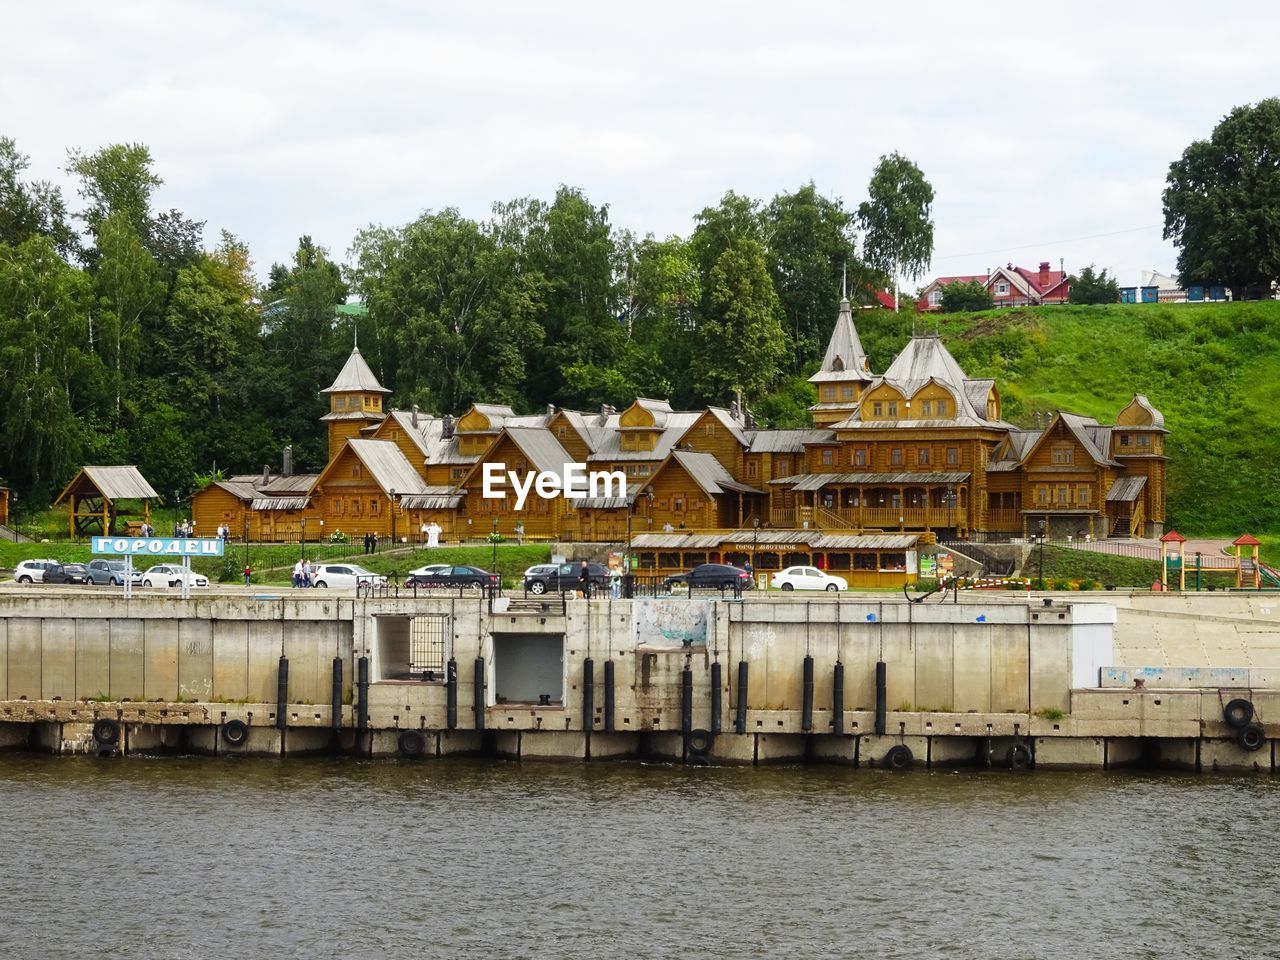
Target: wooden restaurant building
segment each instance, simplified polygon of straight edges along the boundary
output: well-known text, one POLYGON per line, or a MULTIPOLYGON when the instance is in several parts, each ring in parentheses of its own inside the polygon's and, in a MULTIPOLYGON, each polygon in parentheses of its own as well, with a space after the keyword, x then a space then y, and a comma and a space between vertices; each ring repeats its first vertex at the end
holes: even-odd
POLYGON ((1165 519, 1165 420, 1145 398, 1136 394, 1110 425, 1061 411, 1031 430, 1004 421, 996 381, 968 376, 936 335, 914 335, 882 374, 872 373, 847 300, 842 300, 822 366, 811 378, 818 395, 808 429, 761 429, 740 405, 676 411, 665 401, 640 397, 622 411, 606 406, 593 413, 554 408, 522 416, 506 405, 477 403, 458 417, 383 409, 386 391, 356 348, 326 393, 329 460, 319 474, 242 476, 211 485, 193 495, 193 516, 202 536, 222 524, 253 539, 284 541, 373 534, 400 542, 423 541, 429 524, 440 526, 440 540, 482 540, 495 533, 506 539, 634 543, 642 563, 656 572, 686 567, 700 557, 740 560, 756 551, 759 571, 801 562, 856 574, 854 581, 904 575, 918 544, 940 538, 1029 539, 1037 535, 1093 537, 1160 536, 1165 519), (560 473, 567 462, 624 476, 626 486, 607 497, 540 497, 534 491, 519 512, 513 500, 480 496, 485 463, 522 476, 531 470, 560 473))

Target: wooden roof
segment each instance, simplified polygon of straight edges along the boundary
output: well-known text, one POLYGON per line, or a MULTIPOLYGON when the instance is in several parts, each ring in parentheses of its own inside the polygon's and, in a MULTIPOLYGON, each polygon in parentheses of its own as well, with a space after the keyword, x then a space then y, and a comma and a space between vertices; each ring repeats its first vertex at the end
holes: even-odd
POLYGON ((73 495, 78 497, 99 496, 109 501, 135 499, 143 500, 156 499, 159 495, 142 475, 136 466, 84 466, 62 492, 54 503, 55 507, 73 495))

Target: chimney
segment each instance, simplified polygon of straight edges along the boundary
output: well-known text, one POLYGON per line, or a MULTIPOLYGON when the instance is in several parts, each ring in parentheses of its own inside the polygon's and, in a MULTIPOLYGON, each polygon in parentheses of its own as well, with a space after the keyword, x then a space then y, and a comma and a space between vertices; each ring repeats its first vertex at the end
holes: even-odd
POLYGON ((411 424, 414 429, 419 428, 419 406, 415 404, 411 408, 411 424))
POLYGON ((730 401, 729 408, 728 407, 731 418, 736 421, 741 421, 741 410, 740 405, 737 399, 730 401))
POLYGON ((749 408, 745 410, 744 427, 748 430, 757 430, 757 425, 756 420, 753 413, 749 408))
POLYGON ((268 484, 270 480, 269 465, 264 464, 261 481, 261 484, 264 486, 268 484))
POLYGON ((291 445, 286 445, 283 450, 282 461, 282 472, 284 476, 292 476, 293 472, 293 454, 291 445))
POLYGON ((442 419, 442 439, 447 440, 453 438, 455 422, 452 415, 445 414, 442 419))
POLYGON ((546 413, 549 418, 554 416, 556 412, 556 408, 554 404, 548 403, 546 406, 546 413))
POLYGON ((602 403, 600 409, 600 416, 602 420, 607 418, 609 414, 610 409, 608 405, 602 403))
POLYGON ((1047 286, 1049 281, 1050 263, 1049 261, 1041 261, 1039 267, 1039 285, 1043 288, 1047 286))

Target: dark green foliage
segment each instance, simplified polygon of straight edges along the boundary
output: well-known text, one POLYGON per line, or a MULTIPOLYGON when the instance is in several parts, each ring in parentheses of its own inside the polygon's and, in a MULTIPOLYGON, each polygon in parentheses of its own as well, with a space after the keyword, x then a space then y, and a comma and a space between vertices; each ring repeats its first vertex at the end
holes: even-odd
POLYGON ((1170 167, 1163 196, 1165 224, 1164 237, 1179 247, 1178 268, 1183 285, 1221 283, 1231 287, 1235 299, 1254 299, 1265 296, 1280 273, 1280 98, 1269 98, 1254 105, 1234 108, 1214 129, 1209 140, 1194 141, 1170 167))
POLYGON ((1109 277, 1105 268, 1099 273, 1095 273, 1093 266, 1089 265, 1082 269, 1078 276, 1073 276, 1070 280, 1069 302, 1073 304, 1089 305, 1115 303, 1119 301, 1119 290, 1115 277, 1109 277))
POLYGON ((941 310, 946 313, 983 311, 994 309, 994 300, 990 292, 983 283, 976 281, 950 283, 942 288, 941 310))

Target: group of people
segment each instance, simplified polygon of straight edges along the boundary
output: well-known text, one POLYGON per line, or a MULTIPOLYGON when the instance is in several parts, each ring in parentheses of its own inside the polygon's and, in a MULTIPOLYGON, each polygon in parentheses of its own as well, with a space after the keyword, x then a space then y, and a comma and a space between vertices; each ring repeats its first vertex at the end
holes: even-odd
POLYGON ((231 532, 230 527, 224 524, 220 524, 217 529, 217 533, 216 534, 217 538, 224 541, 224 543, 229 542, 231 532))
POLYGON ((295 588, 309 588, 313 586, 313 576, 314 568, 310 561, 302 559, 295 564, 292 574, 292 586, 295 588))
MULTIPOLYGON (((173 533, 173 537, 181 539, 193 537, 195 533, 195 526, 193 521, 189 519, 183 518, 175 521, 173 533)), ((148 536, 151 534, 143 534, 148 536)))
POLYGON ((365 555, 376 553, 378 545, 378 537, 376 533, 365 533, 363 540, 364 550, 365 555))

